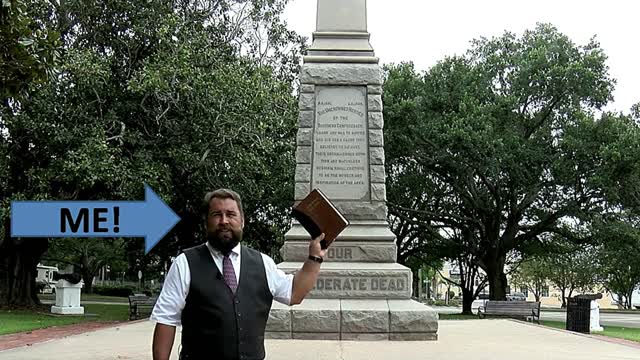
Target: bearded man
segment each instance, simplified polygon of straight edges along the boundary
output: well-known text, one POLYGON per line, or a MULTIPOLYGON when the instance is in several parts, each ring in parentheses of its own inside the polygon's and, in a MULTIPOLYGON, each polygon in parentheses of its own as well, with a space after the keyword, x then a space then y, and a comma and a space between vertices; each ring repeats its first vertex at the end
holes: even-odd
POLYGON ((232 360, 261 360, 265 358, 264 339, 266 324, 273 299, 287 305, 299 304, 315 285, 326 250, 321 249, 320 241, 324 238, 324 233, 310 242, 308 259, 295 274, 286 274, 278 268, 272 258, 242 244, 244 216, 241 198, 236 192, 228 189, 219 189, 205 194, 207 241, 200 245, 187 249, 175 259, 169 271, 151 316, 151 320, 156 322, 153 340, 153 360, 169 360, 177 327, 182 326, 181 360, 205 360, 209 359, 232 360))

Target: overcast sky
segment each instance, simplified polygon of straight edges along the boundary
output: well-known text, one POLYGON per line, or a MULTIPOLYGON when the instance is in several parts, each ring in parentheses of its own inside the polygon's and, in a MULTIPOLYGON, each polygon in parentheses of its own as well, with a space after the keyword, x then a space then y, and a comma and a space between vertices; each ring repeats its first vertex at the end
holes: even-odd
MULTIPOLYGON (((578 45, 585 45, 594 34, 607 55, 610 74, 617 82, 614 93, 614 100, 605 110, 629 112, 631 105, 640 101, 640 2, 631 0, 537 0, 533 1, 507 0, 367 0, 368 31, 372 34, 370 42, 381 64, 404 61, 413 61, 418 69, 425 71, 445 56, 465 53, 473 38, 499 36, 506 30, 520 34, 526 29, 534 29, 536 22, 548 22, 553 24, 563 33, 567 35, 578 45)), ((310 39, 316 25, 316 0, 291 0, 284 17, 290 28, 310 39)))

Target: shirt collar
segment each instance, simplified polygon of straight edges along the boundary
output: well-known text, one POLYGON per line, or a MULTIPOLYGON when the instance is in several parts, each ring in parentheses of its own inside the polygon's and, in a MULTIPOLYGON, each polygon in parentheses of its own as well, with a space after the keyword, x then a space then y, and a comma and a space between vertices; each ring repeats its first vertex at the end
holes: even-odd
MULTIPOLYGON (((218 250, 214 248, 210 245, 208 241, 207 240, 206 245, 211 253, 217 256, 224 257, 224 255, 218 250)), ((239 243, 231 250, 230 255, 235 257, 240 255, 241 244, 239 243)))

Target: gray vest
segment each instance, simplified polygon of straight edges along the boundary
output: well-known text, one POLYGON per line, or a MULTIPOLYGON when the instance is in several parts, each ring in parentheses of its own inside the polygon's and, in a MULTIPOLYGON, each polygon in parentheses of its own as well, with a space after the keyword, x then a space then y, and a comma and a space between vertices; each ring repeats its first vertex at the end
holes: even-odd
POLYGON ((184 251, 190 268, 191 280, 189 291, 182 314, 182 358, 201 360, 213 359, 228 360, 261 360, 265 358, 264 339, 265 329, 273 298, 269 289, 261 253, 241 245, 241 259, 240 276, 235 296, 229 289, 215 263, 207 246, 203 244, 184 251))

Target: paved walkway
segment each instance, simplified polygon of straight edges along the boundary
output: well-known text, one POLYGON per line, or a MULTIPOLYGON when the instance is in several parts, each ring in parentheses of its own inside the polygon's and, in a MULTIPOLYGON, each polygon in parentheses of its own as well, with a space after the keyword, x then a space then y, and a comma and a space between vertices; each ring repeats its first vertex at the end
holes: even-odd
MULTIPOLYGON (((274 340, 267 341, 267 359, 272 360, 336 360, 340 359, 359 360, 397 359, 408 360, 418 359, 475 360, 545 360, 549 359, 578 360, 593 358, 600 360, 640 360, 640 347, 603 341, 596 338, 509 320, 470 320, 460 321, 440 321, 439 340, 434 342, 373 342, 274 340)), ((63 360, 98 360, 151 359, 150 352, 153 328, 153 324, 147 321, 104 329, 20 348, 0 352, 0 360, 33 360, 38 359, 63 360)), ((177 359, 176 346, 172 359, 177 359)))

